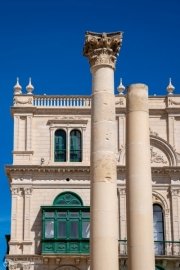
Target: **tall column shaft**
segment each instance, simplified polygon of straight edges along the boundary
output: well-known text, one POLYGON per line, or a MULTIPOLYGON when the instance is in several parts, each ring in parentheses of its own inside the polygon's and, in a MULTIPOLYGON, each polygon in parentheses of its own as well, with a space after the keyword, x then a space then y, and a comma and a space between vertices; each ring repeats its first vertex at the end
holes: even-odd
POLYGON ((127 215, 127 231, 128 253, 128 270, 154 270, 155 268, 154 246, 153 235, 153 224, 152 201, 151 169, 150 160, 150 149, 149 126, 148 92, 148 87, 143 84, 134 84, 127 87, 127 102, 126 117, 127 121, 126 128, 126 189, 127 215))
POLYGON ((114 72, 116 60, 122 41, 122 32, 106 34, 99 34, 87 32, 84 50, 84 56, 88 57, 91 66, 92 78, 93 78, 91 112, 91 197, 90 206, 91 218, 90 245, 90 266, 91 270, 111 270, 109 269, 118 270, 118 213, 116 160, 116 153, 115 155, 117 139, 116 136, 115 113, 114 82, 114 72))
POLYGON ((114 81, 114 72, 112 68, 103 66, 92 68, 93 82, 92 107, 91 128, 91 228, 90 251, 90 256, 91 269, 96 270, 102 269, 105 270, 114 269, 112 270, 118 269, 118 240, 117 197, 117 185, 116 162, 115 152, 116 146, 115 117, 114 81))

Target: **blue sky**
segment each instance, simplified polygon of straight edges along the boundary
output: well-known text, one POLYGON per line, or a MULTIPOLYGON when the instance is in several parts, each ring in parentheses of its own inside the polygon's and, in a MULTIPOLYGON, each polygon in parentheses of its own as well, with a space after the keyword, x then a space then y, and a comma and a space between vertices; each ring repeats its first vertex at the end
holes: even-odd
MULTIPOLYGON (((118 59, 115 75, 115 89, 118 85, 120 76, 124 79, 122 83, 126 86, 132 83, 142 82, 148 85, 150 95, 165 95, 169 77, 172 77, 172 82, 176 88, 174 93, 180 94, 180 82, 179 78, 180 70, 180 37, 179 33, 180 25, 180 0, 174 0, 60 0, 0 0, 0 32, 1 36, 0 47, 0 57, 1 129, 0 138, 1 144, 0 167, 1 189, 0 202, 1 206, 0 223, 0 258, 3 257, 6 249, 4 235, 10 232, 10 208, 11 202, 8 182, 4 172, 4 164, 12 164, 13 134, 13 121, 10 115, 10 108, 13 98, 13 87, 18 75, 25 94, 25 88, 28 83, 28 78, 32 76, 32 82, 35 88, 34 94, 77 95, 89 95, 91 91, 91 76, 87 58, 82 57, 82 51, 85 31, 104 32, 124 31, 123 45, 118 59)), ((0 261, 0 270, 4 269, 0 261)))

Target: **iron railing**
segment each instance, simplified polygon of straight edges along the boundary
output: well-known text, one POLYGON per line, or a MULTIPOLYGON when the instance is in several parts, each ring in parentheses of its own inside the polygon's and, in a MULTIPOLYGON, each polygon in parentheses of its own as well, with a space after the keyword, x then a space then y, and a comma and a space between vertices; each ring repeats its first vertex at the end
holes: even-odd
MULTIPOLYGON (((171 255, 178 256, 180 255, 180 241, 154 241, 154 252, 156 256, 160 255, 168 255, 173 256, 171 255)), ((127 240, 125 239, 123 240, 119 240, 119 255, 126 255, 127 253, 127 240)))

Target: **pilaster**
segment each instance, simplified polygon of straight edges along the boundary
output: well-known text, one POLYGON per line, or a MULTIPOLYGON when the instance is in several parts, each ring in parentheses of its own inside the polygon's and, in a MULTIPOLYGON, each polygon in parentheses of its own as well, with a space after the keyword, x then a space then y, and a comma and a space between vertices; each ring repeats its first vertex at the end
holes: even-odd
POLYGON ((30 218, 31 214, 31 205, 32 189, 33 191, 32 187, 25 187, 24 190, 24 225, 23 242, 23 254, 31 254, 31 247, 32 243, 31 234, 31 222, 30 218))
POLYGON ((20 188, 14 187, 11 188, 12 198, 11 216, 11 238, 9 244, 9 249, 10 247, 9 254, 21 254, 22 250, 21 249, 21 239, 19 239, 18 230, 22 229, 20 228, 18 228, 18 221, 20 213, 19 204, 19 197, 21 196, 21 192, 20 188))
POLYGON ((180 188, 176 188, 176 189, 171 187, 170 191, 171 193, 171 200, 172 216, 172 227, 173 237, 173 241, 179 241, 180 237, 180 223, 179 219, 180 213, 180 188))
POLYGON ((30 116, 27 116, 26 133, 26 149, 27 151, 31 151, 32 149, 32 115, 28 115, 30 116))

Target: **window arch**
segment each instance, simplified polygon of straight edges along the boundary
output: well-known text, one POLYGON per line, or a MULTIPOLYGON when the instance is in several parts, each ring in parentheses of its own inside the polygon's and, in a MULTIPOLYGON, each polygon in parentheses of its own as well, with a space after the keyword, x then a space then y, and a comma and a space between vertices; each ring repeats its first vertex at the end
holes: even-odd
POLYGON ((164 228, 163 215, 163 211, 162 207, 158 204, 154 204, 153 207, 153 216, 154 234, 154 244, 155 254, 158 255, 164 255, 164 249, 165 251, 164 242, 164 228))
POLYGON ((82 160, 82 143, 81 132, 78 130, 72 130, 70 134, 70 162, 81 162, 82 160))
POLYGON ((55 199, 53 203, 53 205, 62 206, 83 206, 83 203, 81 198, 76 194, 72 192, 64 192, 60 194, 55 198, 55 199))
POLYGON ((66 160, 66 132, 64 130, 58 129, 60 130, 56 130, 54 138, 54 161, 57 162, 65 162, 66 160))

